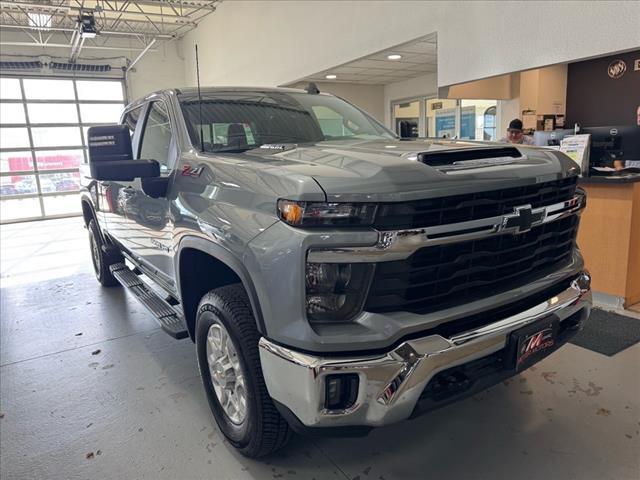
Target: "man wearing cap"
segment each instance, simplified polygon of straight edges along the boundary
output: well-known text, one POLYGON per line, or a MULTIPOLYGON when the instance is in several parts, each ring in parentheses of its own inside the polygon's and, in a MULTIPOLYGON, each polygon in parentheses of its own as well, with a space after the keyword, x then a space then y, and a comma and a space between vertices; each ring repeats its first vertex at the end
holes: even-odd
POLYGON ((524 135, 522 130, 523 124, 520 119, 513 119, 509 124, 507 131, 507 136, 501 139, 501 142, 505 143, 520 144, 529 145, 533 145, 534 143, 532 138, 524 135))

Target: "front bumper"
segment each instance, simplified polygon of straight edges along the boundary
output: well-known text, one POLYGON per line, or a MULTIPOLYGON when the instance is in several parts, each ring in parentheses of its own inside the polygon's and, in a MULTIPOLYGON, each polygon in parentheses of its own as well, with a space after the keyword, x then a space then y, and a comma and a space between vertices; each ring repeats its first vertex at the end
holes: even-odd
MULTIPOLYGON (((344 427, 363 426, 370 427, 386 425, 408 418, 416 411, 420 410, 419 404, 432 380, 439 373, 457 366, 469 365, 485 357, 489 358, 504 349, 511 332, 540 319, 553 315, 560 321, 560 344, 564 343, 581 325, 588 315, 591 307, 590 276, 584 272, 570 283, 569 288, 526 310, 490 324, 454 335, 449 338, 436 334, 405 341, 388 352, 375 355, 356 355, 345 357, 326 357, 307 354, 278 345, 262 337, 259 343, 260 357, 264 376, 269 393, 279 406, 283 406, 305 427, 344 427), (328 374, 356 373, 360 382, 355 404, 344 410, 325 410, 325 378, 328 374)), ((515 371, 508 370, 495 377, 499 379, 515 374, 515 371)), ((432 409, 438 404, 429 399, 432 409)), ((477 391, 471 384, 467 391, 477 391)))

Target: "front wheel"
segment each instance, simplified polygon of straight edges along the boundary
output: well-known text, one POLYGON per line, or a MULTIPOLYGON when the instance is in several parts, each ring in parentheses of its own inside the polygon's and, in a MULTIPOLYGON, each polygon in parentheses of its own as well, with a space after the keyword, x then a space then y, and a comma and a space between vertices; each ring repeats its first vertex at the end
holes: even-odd
POLYGON ((243 287, 238 284, 214 289, 203 297, 198 308, 196 330, 196 344, 199 367, 208 401, 216 422, 227 440, 245 456, 253 458, 267 455, 283 447, 290 437, 291 433, 289 426, 276 409, 267 391, 262 372, 258 348, 259 336, 249 301, 243 287))

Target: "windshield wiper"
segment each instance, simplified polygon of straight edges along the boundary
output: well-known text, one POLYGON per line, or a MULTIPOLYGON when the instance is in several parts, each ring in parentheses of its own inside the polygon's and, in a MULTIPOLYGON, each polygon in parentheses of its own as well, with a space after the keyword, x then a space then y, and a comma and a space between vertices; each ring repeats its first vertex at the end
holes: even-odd
POLYGON ((211 150, 206 150, 207 152, 212 153, 240 153, 259 148, 259 146, 247 146, 249 147, 231 148, 226 148, 211 150))
MULTIPOLYGON (((300 143, 313 143, 322 140, 320 139, 316 139, 297 137, 293 137, 289 135, 283 134, 273 134, 270 133, 266 134, 259 134, 258 136, 261 140, 278 139, 285 139, 280 141, 280 143, 291 143, 295 144, 300 143)), ((274 143, 271 141, 263 141, 267 144, 270 143, 274 143)))

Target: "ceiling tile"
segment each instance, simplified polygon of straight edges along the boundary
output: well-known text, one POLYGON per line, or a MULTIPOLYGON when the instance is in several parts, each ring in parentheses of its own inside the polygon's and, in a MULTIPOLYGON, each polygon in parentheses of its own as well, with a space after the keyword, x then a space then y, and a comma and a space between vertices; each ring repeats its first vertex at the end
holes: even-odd
POLYGON ((407 54, 400 62, 407 63, 437 63, 437 56, 428 54, 417 54, 413 53, 411 54, 407 54))
POLYGON ((393 68, 393 66, 390 66, 388 61, 378 60, 373 60, 368 58, 366 59, 362 59, 348 64, 346 65, 356 67, 363 68, 393 68))
POLYGON ((405 44, 394 48, 401 54, 403 53, 417 53, 437 55, 437 47, 435 44, 423 42, 418 42, 413 44, 405 44))
POLYGON ((366 69, 349 66, 341 66, 334 69, 330 70, 331 73, 340 74, 354 74, 361 73, 361 72, 366 69))
POLYGON ((309 76, 307 80, 324 82, 328 81, 341 83, 376 84, 387 84, 437 71, 437 34, 433 34, 381 51, 360 59, 309 76), (386 57, 394 52, 403 56, 400 60, 390 60, 386 57), (329 73, 337 75, 338 79, 328 80, 324 76, 329 73))

